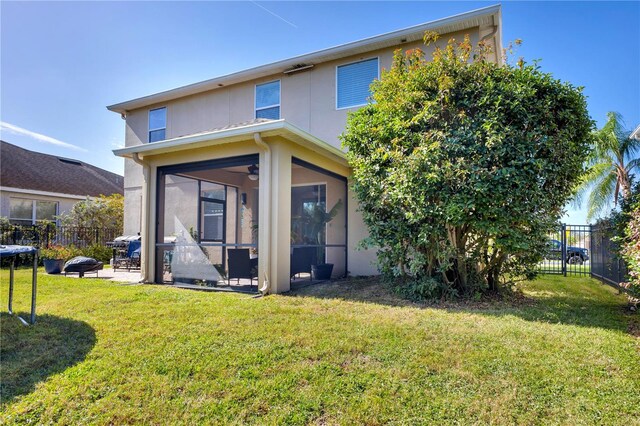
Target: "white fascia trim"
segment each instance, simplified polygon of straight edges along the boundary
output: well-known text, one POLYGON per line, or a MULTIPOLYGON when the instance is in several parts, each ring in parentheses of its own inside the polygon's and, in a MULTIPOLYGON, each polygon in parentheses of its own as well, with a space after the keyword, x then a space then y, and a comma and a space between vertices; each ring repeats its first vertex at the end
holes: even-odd
POLYGON ((60 198, 64 198, 78 200, 83 200, 87 198, 91 199, 94 197, 86 196, 69 194, 28 189, 0 186, 0 191, 7 192, 13 192, 23 194, 33 195, 46 196, 60 198))
POLYGON ((325 151, 345 160, 346 156, 344 152, 320 139, 297 127, 287 122, 283 119, 262 123, 258 123, 240 127, 196 134, 170 139, 163 141, 144 144, 113 150, 114 155, 122 157, 131 157, 134 153, 151 155, 173 151, 186 148, 190 145, 206 142, 222 143, 231 142, 227 139, 242 137, 252 138, 254 133, 275 132, 275 134, 281 133, 285 136, 289 133, 299 137, 325 151))
POLYGON ((635 129, 630 135, 629 138, 634 139, 640 140, 640 125, 638 125, 635 129))
POLYGON ((283 72, 286 68, 299 63, 314 62, 327 55, 336 55, 349 56, 355 50, 372 45, 372 50, 375 50, 375 44, 423 32, 481 17, 500 13, 501 9, 500 3, 482 8, 398 30, 297 56, 203 81, 150 95, 107 106, 108 110, 125 115, 127 111, 152 105, 174 99, 218 88, 220 84, 225 86, 283 72))

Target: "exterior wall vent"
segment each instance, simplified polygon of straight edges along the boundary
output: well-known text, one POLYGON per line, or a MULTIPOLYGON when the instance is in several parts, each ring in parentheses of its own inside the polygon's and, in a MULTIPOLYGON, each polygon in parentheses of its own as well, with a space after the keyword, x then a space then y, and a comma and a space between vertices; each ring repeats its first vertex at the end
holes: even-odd
POLYGON ((78 166, 82 166, 82 163, 76 160, 65 158, 58 157, 58 160, 64 163, 70 164, 78 166))
POLYGON ((291 74, 308 70, 312 69, 314 66, 314 64, 297 64, 293 66, 282 72, 287 75, 291 75, 291 74))

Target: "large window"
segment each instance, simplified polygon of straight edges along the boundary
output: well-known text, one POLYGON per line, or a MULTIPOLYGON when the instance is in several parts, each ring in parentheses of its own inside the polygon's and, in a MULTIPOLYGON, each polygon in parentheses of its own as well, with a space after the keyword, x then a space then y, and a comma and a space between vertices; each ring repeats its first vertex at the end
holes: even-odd
POLYGON ((379 75, 378 58, 375 58, 339 66, 337 68, 337 100, 336 105, 338 109, 365 105, 370 94, 369 86, 379 75))
POLYGON ((153 142, 160 141, 166 139, 166 107, 154 109, 149 111, 149 142, 153 142))
POLYGON ((202 241, 211 241, 224 242, 225 238, 224 226, 225 222, 226 186, 210 182, 201 182, 201 198, 200 196, 202 220, 200 236, 202 241))
POLYGON ((18 198, 10 198, 10 221, 15 224, 34 224, 38 221, 55 221, 58 213, 58 203, 54 201, 49 201, 33 200, 18 198))
POLYGON ((255 118, 276 119, 274 120, 280 119, 280 80, 262 84, 256 85, 255 102, 255 118))

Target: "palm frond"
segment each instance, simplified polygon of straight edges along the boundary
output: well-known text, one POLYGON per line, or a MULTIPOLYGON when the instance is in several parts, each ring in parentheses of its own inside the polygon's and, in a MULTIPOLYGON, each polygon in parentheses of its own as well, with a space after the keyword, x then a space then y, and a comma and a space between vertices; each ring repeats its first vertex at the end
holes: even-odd
POLYGON ((599 163, 595 163, 588 168, 583 175, 580 182, 574 192, 574 199, 573 203, 574 207, 579 208, 581 207, 584 197, 590 192, 595 183, 603 179, 607 175, 614 172, 611 163, 605 162, 601 162, 599 163))
POLYGON ((587 212, 587 220, 590 221, 600 215, 606 208, 610 207, 614 194, 617 181, 617 176, 612 173, 606 175, 601 179, 595 183, 593 188, 589 196, 587 204, 588 211, 587 212))
POLYGON ((630 133, 626 130, 621 114, 610 111, 607 115, 607 121, 603 127, 593 133, 593 141, 594 145, 590 155, 585 160, 587 170, 580 184, 576 189, 576 196, 574 204, 579 203, 586 193, 590 191, 587 204, 588 210, 587 219, 591 220, 601 213, 604 209, 611 206, 611 201, 617 204, 620 193, 628 191, 630 176, 633 170, 640 167, 640 162, 634 155, 640 151, 640 141, 629 139, 630 133))
POLYGON ((635 169, 636 169, 640 170, 640 158, 635 158, 633 159, 627 163, 626 168, 628 174, 631 175, 635 169))
POLYGON ((623 143, 623 152, 626 158, 633 159, 637 158, 636 156, 640 151, 640 140, 629 137, 630 133, 629 132, 623 143))

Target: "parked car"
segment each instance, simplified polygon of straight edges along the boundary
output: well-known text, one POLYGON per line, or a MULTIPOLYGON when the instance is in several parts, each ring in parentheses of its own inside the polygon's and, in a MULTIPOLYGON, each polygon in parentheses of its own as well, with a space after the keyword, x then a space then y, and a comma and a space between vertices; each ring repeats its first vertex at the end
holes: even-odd
MULTIPOLYGON (((566 263, 571 264, 576 264, 580 265, 589 260, 589 254, 588 249, 583 248, 579 247, 567 246, 566 249, 566 263)), ((562 243, 557 240, 553 239, 549 241, 549 246, 547 258, 552 259, 560 260, 562 257, 562 243)))

